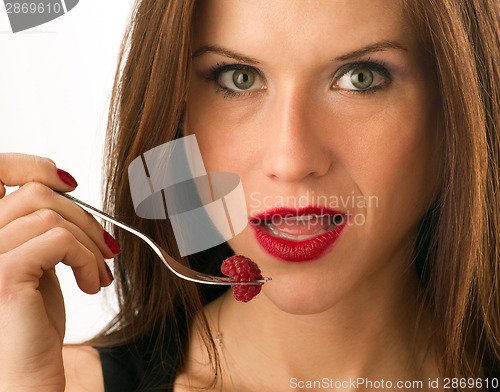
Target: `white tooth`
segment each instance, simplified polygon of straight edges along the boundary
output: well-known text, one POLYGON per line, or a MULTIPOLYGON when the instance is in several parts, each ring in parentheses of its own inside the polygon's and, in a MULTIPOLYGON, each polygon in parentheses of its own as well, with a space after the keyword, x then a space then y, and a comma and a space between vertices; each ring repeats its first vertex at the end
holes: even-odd
POLYGON ((271 224, 267 224, 267 228, 268 227, 274 236, 298 241, 300 241, 320 235, 325 233, 330 230, 334 227, 334 225, 330 225, 327 230, 323 229, 320 230, 316 233, 309 235, 299 235, 297 236, 286 233, 280 232, 271 224))
POLYGON ((294 216, 292 217, 286 217, 282 220, 284 220, 288 222, 293 222, 301 220, 308 220, 311 218, 307 219, 304 217, 298 216, 294 216))
POLYGON ((308 221, 312 219, 316 219, 325 217, 328 214, 319 215, 313 214, 309 214, 311 215, 294 216, 290 217, 285 217, 284 220, 287 221, 308 221))
POLYGON ((298 240, 300 241, 310 238, 314 237, 318 234, 315 234, 311 235, 302 235, 298 236, 298 240))
POLYGON ((295 236, 290 234, 284 233, 279 233, 279 237, 294 240, 301 240, 301 237, 305 237, 303 236, 295 236))
POLYGON ((274 225, 273 225, 269 223, 270 224, 266 224, 268 228, 269 228, 272 233, 278 236, 281 234, 275 229, 274 225))

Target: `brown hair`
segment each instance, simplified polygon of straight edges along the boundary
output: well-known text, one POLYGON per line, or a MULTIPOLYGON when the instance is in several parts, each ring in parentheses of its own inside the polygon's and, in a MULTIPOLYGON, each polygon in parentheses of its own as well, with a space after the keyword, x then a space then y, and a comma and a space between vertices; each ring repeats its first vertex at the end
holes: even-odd
MULTIPOLYGON (((104 209, 119 219, 146 233, 154 233, 154 240, 173 257, 187 264, 189 260, 180 258, 170 224, 164 221, 140 219, 135 213, 128 182, 127 169, 133 159, 150 149, 178 137, 187 87, 190 61, 190 26, 194 5, 194 0, 162 1, 137 1, 134 6, 121 48, 118 67, 115 78, 108 119, 107 144, 105 154, 105 190, 104 209)), ((194 283, 181 280, 169 272, 145 243, 132 236, 127 232, 110 227, 122 250, 121 254, 115 259, 114 273, 120 311, 102 333, 89 342, 98 346, 110 346, 132 341, 145 336, 154 331, 158 333, 152 345, 159 349, 167 332, 181 351, 182 345, 178 325, 179 311, 184 312, 183 316, 189 321, 205 303, 194 283)), ((209 349, 209 355, 216 363, 217 351, 209 334, 207 321, 203 318, 205 334, 203 338, 209 349)))
POLYGON ((476 377, 500 373, 500 256, 499 225, 500 213, 499 175, 500 153, 500 27, 499 2, 493 1, 469 0, 465 1, 443 0, 405 1, 408 18, 419 35, 424 48, 430 55, 439 85, 442 109, 443 151, 443 181, 439 197, 423 221, 417 253, 425 299, 433 313, 434 329, 442 363, 441 373, 446 377, 476 377))
MULTIPOLYGON (((475 377, 500 374, 500 299, 499 242, 500 197, 499 193, 500 55, 500 18, 497 0, 403 0, 409 17, 433 63, 441 97, 443 134, 443 182, 438 198, 423 220, 415 253, 426 305, 433 312, 435 336, 442 361, 441 374, 447 377, 475 377)), ((178 137, 190 73, 190 31, 195 0, 137 0, 123 43, 112 96, 107 138, 105 207, 109 213, 145 232, 154 233, 155 240, 175 257, 180 259, 171 230, 165 222, 140 219, 135 215, 128 184, 127 169, 132 160, 153 147, 178 137)), ((189 321, 210 298, 209 291, 174 277, 156 258, 146 245, 122 231, 114 231, 123 251, 114 264, 120 310, 113 322, 93 343, 103 345, 112 345, 132 340, 158 328, 158 347, 162 342, 165 328, 176 324, 176 308, 184 309, 189 321)), ((204 254, 204 263, 194 258, 181 260, 205 272, 213 273, 222 259, 220 255, 204 254)), ((205 319, 204 337, 210 357, 217 363, 217 353, 205 319)), ((219 247, 214 252, 228 253, 228 247, 219 247)), ((216 378, 219 366, 214 364, 216 378)), ((179 351, 183 349, 178 338, 179 351)))

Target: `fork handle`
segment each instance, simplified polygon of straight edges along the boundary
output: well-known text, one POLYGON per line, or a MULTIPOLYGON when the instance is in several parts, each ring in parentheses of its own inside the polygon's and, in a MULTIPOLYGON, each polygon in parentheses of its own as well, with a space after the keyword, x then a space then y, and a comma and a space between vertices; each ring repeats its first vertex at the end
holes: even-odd
POLYGON ((57 193, 72 201, 86 211, 90 213, 114 224, 130 232, 139 236, 139 237, 143 237, 143 234, 139 232, 127 224, 94 207, 66 193, 58 191, 54 191, 57 193))

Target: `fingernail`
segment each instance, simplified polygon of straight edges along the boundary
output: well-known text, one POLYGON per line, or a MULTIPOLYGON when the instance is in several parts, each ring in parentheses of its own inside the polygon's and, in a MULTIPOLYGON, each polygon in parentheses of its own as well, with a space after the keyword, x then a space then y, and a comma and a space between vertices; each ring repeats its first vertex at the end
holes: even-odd
POLYGON ((108 265, 106 264, 108 263, 105 263, 105 267, 109 278, 111 282, 114 280, 113 274, 112 273, 108 265))
POLYGON ((121 251, 120 247, 119 246, 115 239, 106 231, 104 229, 104 240, 107 245, 111 251, 115 254, 119 254, 121 251))
POLYGON ((74 178, 73 176, 72 176, 67 172, 63 170, 59 169, 57 169, 57 173, 62 181, 66 184, 72 187, 74 187, 78 186, 78 184, 74 178))

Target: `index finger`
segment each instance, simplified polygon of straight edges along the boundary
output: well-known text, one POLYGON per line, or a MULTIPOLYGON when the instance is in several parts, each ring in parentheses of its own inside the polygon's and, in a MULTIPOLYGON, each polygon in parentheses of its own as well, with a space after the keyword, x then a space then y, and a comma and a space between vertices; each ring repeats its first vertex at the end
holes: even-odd
POLYGON ((29 182, 40 182, 53 189, 66 192, 72 190, 78 185, 76 181, 70 174, 63 170, 57 168, 53 161, 49 159, 33 155, 14 153, 0 153, 0 199, 5 195, 5 190, 4 186, 21 186, 29 182))

